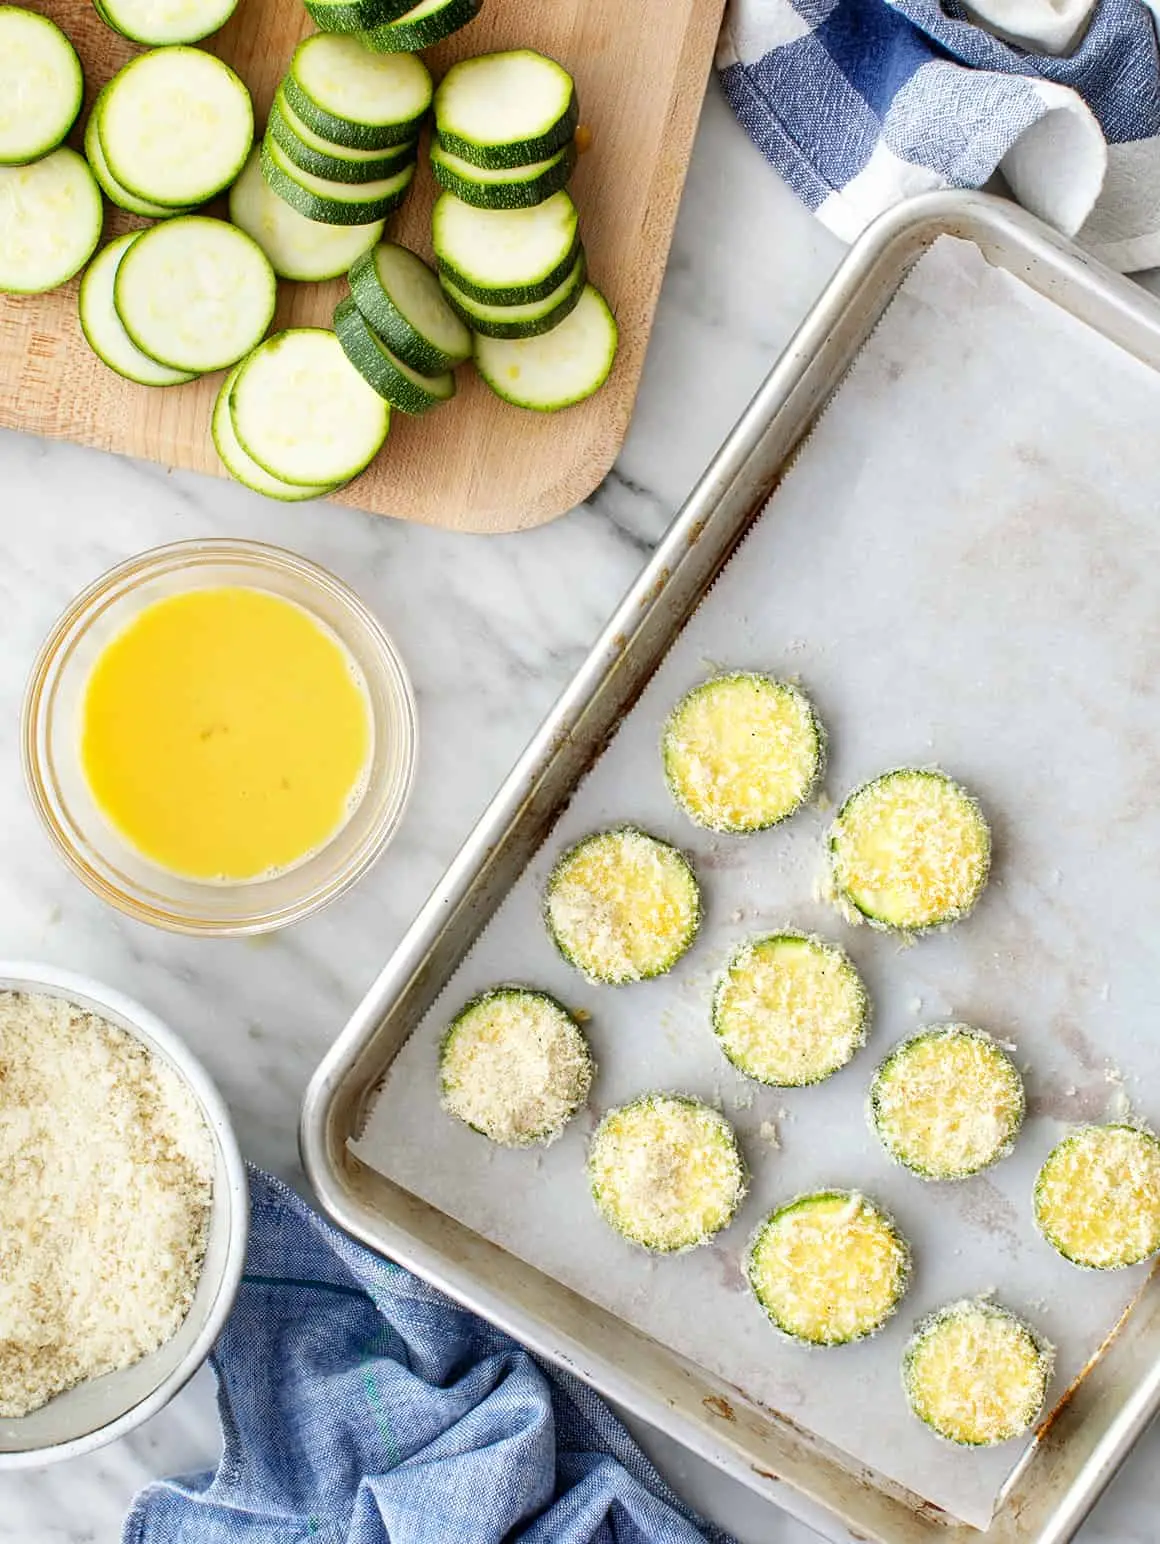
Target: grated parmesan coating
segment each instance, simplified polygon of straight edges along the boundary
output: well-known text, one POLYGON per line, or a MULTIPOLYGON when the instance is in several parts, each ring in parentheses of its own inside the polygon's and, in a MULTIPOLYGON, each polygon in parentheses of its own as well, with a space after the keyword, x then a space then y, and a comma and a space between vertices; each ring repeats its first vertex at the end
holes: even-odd
POLYGON ((869 998, 855 968, 843 950, 818 938, 794 932, 784 932, 747 941, 732 956, 718 982, 713 1001, 713 1028, 726 1056, 742 1072, 760 1082, 777 1087, 798 1087, 820 1082, 847 1064, 866 1039, 869 1017, 869 998))
POLYGON ((584 1035, 574 1017, 550 995, 517 987, 497 987, 470 1001, 448 1028, 440 1053, 441 1096, 444 1109, 501 1146, 521 1147, 553 1141, 587 1098, 595 1068, 584 1035))
POLYGON ((1116 1269, 1140 1263, 1160 1251, 1160 1141, 1150 1132, 1127 1124, 1082 1126, 1055 1147, 1039 1172, 1034 1191, 1035 1222, 1049 1243, 1071 1263, 1094 1269, 1116 1269))
POLYGON ((913 1413, 941 1437, 956 1444, 978 1447, 996 1445, 1026 1433, 1037 1420, 1045 1401, 1053 1363, 1053 1349, 1017 1317, 996 1304, 981 1299, 959 1301, 936 1311, 919 1324, 903 1356, 903 1386, 913 1413))
POLYGON ((0 1417, 22 1417, 78 1383, 129 1366, 168 1341, 181 1325, 191 1305, 207 1243, 214 1163, 212 1141, 195 1098, 177 1074, 131 1034, 58 997, 2 992, 0 1004, 0 1417))

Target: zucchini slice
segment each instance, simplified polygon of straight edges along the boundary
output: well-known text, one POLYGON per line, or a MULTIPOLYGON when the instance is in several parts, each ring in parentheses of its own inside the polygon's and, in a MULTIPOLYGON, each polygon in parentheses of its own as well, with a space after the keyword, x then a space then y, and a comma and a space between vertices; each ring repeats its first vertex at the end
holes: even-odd
POLYGON ((389 430, 390 408, 349 363, 334 333, 318 327, 280 331, 250 354, 239 371, 230 394, 231 421, 239 444, 253 460, 274 478, 299 486, 345 483, 359 474, 380 450, 389 430))
POLYGON ((413 0, 305 0, 306 10, 319 29, 331 33, 360 33, 381 23, 389 23, 404 12, 413 0))
POLYGON ((450 1024, 439 1051, 442 1107, 474 1130, 503 1146, 520 1147, 553 1142, 586 1100, 595 1068, 581 1026, 561 1004, 544 992, 505 986, 486 991, 469 1002, 450 1024))
POLYGON ((820 779, 824 761, 824 732, 812 704, 798 688, 760 672, 729 672, 694 687, 673 708, 662 735, 662 754, 666 779, 676 802, 696 824, 718 832, 741 834, 766 829, 788 818, 810 798, 820 779))
POLYGON ((122 258, 141 233, 134 231, 118 237, 101 251, 88 266, 81 281, 78 297, 78 314, 82 331, 90 347, 107 366, 125 379, 142 385, 160 387, 184 384, 196 378, 194 373, 176 370, 157 362, 137 348, 123 326, 114 306, 115 279, 122 258))
POLYGON ((364 225, 382 220, 404 202, 414 176, 416 162, 409 160, 391 177, 360 183, 339 182, 317 177, 295 165, 268 134, 261 148, 261 171, 272 191, 305 218, 321 223, 336 225, 364 225))
POLYGON ((182 216, 148 228, 124 253, 115 277, 114 302, 118 316, 135 345, 153 359, 176 370, 206 373, 232 365, 259 344, 273 319, 277 281, 267 257, 253 239, 232 224, 202 216, 182 216))
POLYGON ((329 225, 305 218, 270 189, 261 171, 259 150, 255 148, 229 194, 230 221, 258 242, 279 278, 302 281, 320 281, 340 277, 358 257, 381 238, 384 226, 382 220, 360 225, 329 225))
POLYGON ((746 1271, 754 1294, 773 1324, 790 1338, 813 1345, 830 1346, 850 1343, 874 1334, 891 1317, 906 1290, 910 1272, 910 1249, 891 1218, 870 1199, 850 1190, 826 1190, 801 1197, 776 1210, 761 1224, 750 1246, 746 1271))
POLYGON ((0 167, 0 293, 39 294, 63 284, 81 269, 95 250, 101 234, 103 210, 99 188, 86 161, 72 149, 64 146, 28 166, 0 167))
POLYGON ((174 208, 160 205, 138 198, 119 185, 109 170, 100 143, 98 102, 90 113, 84 136, 84 153, 97 182, 107 198, 118 207, 128 212, 155 219, 164 219, 191 212, 193 206, 174 208))
POLYGON ((412 369, 392 353, 369 326, 352 297, 348 296, 338 304, 334 313, 334 328, 343 350, 350 362, 380 397, 403 412, 416 416, 451 399, 456 391, 454 375, 449 371, 430 378, 412 369))
POLYGON ((493 170, 478 167, 447 150, 435 140, 430 147, 430 163, 435 182, 465 203, 488 209, 512 209, 534 207, 565 187, 576 165, 577 153, 574 140, 570 140, 552 156, 526 166, 493 170))
POLYGON ((267 134, 294 165, 315 176, 333 181, 356 184, 391 178, 417 157, 417 148, 414 140, 382 150, 358 150, 335 144, 318 135, 296 116, 280 88, 273 102, 267 124, 267 134))
POLYGON ((364 34, 364 43, 373 50, 385 53, 416 52, 433 46, 471 22, 481 9, 482 0, 420 0, 419 4, 412 7, 393 22, 378 26, 364 34))
POLYGON ((236 9, 237 0, 101 0, 99 11, 106 23, 131 41, 148 46, 167 46, 196 43, 221 29, 236 9))
POLYGON ((480 336, 507 339, 536 337, 553 330, 575 309, 584 292, 587 270, 584 250, 581 246, 572 271, 564 282, 542 300, 521 305, 490 305, 476 300, 460 291, 445 274, 439 278, 448 303, 465 324, 480 336))
POLYGON ((939 1309, 920 1322, 904 1352, 902 1371, 904 1390, 912 1412, 940 1437, 963 1446, 990 1447, 1027 1433, 1038 1419, 1045 1401, 1053 1363, 1053 1350, 1014 1314, 987 1300, 962 1300, 939 1309))
POLYGON ((699 886, 689 862, 676 848, 634 827, 626 826, 589 836, 562 854, 553 869, 546 888, 545 920, 560 954, 592 981, 618 985, 654 978, 670 970, 691 946, 700 924, 702 908, 699 886))
POLYGON ((79 57, 66 35, 48 18, 10 3, 0 9, 0 166, 23 165, 42 158, 62 143, 72 127, 81 109, 84 82, 79 57))
POLYGON ((474 357, 478 373, 498 396, 516 406, 540 412, 555 412, 585 400, 599 390, 611 372, 618 346, 618 328, 606 301, 594 285, 586 284, 565 318, 544 335, 507 340, 476 335, 474 357))
POLYGON ((296 502, 325 497, 334 492, 342 484, 312 485, 293 485, 273 477, 255 462, 241 446, 234 431, 230 409, 230 400, 234 384, 243 365, 239 364, 227 375, 217 395, 211 421, 212 438, 220 460, 233 478, 256 492, 283 502, 296 502))
POLYGON ((318 33, 307 38, 297 47, 281 89, 294 114, 317 134, 334 143, 356 149, 377 150, 414 140, 431 103, 433 90, 431 75, 423 61, 410 53, 385 58, 370 52, 358 38, 318 33))
POLYGON ((942 771, 900 769, 883 774, 852 792, 840 809, 828 839, 833 881, 838 899, 875 926, 913 932, 949 925, 970 913, 987 883, 992 845, 989 829, 977 801, 942 771))
POLYGON ((868 1103, 871 1125, 889 1154, 898 1162, 927 1180, 958 1180, 974 1175, 1008 1155, 1013 1148, 1027 1107, 1022 1079, 1012 1060, 988 1034, 964 1024, 948 1024, 926 1029, 897 1045, 878 1068, 871 1084, 868 1103))
POLYGON ((578 120, 578 101, 572 77, 560 64, 532 50, 524 49, 472 57, 453 65, 441 81, 434 99, 436 126, 444 148, 475 166, 497 168, 530 165, 553 155, 573 136, 578 120))
POLYGON ((349 280, 352 297, 365 320, 397 359, 427 377, 451 370, 471 356, 472 335, 443 296, 437 276, 421 258, 407 248, 388 241, 361 255, 350 269, 349 280))
POLYGON ((587 1172, 593 1200, 604 1219, 628 1241, 655 1253, 676 1253, 704 1244, 733 1220, 746 1191, 747 1175, 732 1127, 719 1112, 693 1098, 652 1092, 607 1113, 592 1136, 587 1156, 587 1172))
POLYGON ((106 86, 97 105, 100 142, 106 164, 116 182, 138 198, 171 208, 202 204, 230 185, 242 170, 253 141, 254 121, 249 91, 233 70, 217 57, 196 47, 174 47, 154 50, 132 59, 106 86))
POLYGON ((432 240, 438 264, 461 292, 488 304, 528 303, 546 297, 571 274, 579 248, 577 211, 568 194, 562 190, 534 208, 517 210, 486 210, 473 207, 445 192, 436 201, 432 216, 432 240))
POLYGON ((797 932, 783 932, 747 941, 733 954, 717 984, 712 1007, 713 1029, 727 1058, 746 1076, 775 1087, 798 1087, 819 1083, 847 1064, 866 1039, 870 1012, 869 998, 854 965, 839 947, 797 932))
POLYGON ((1147 1260, 1160 1250, 1160 1141, 1150 1132, 1125 1124, 1082 1126, 1055 1147, 1040 1170, 1034 1189, 1034 1212, 1037 1225, 1048 1242, 1071 1263, 1091 1269, 1119 1269, 1147 1260))

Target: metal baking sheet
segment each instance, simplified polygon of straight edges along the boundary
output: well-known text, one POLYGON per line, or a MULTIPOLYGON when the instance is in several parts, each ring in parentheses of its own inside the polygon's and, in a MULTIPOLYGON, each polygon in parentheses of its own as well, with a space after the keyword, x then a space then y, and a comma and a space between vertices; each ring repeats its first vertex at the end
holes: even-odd
MULTIPOLYGON (((1156 953, 1141 927, 1160 880, 1146 860, 1160 820, 1147 795, 1160 735, 1151 689, 1158 474, 1147 449, 1159 399, 1156 372, 1061 307, 981 255, 977 247, 942 242, 911 276, 744 543, 450 986, 398 1054, 354 1151, 364 1163, 733 1388, 815 1436, 861 1487, 899 1488, 976 1528, 987 1528, 1019 1447, 972 1455, 941 1446, 910 1419, 898 1388, 898 1353, 916 1314, 951 1297, 991 1289, 1043 1327, 1059 1347, 1058 1393, 1078 1375, 1144 1283, 1140 1271, 1094 1278, 1070 1270, 1033 1235, 1027 1198, 1034 1169, 1067 1121, 1148 1108, 1135 1083, 1157 1070, 1156 1040, 1140 1035, 1156 953), (681 820, 664 793, 655 744, 666 709, 688 684, 721 665, 759 665, 801 677, 832 729, 829 789, 835 795, 888 764, 939 762, 981 795, 997 829, 997 875, 975 919, 911 949, 844 924, 815 897, 825 811, 815 808, 782 830, 742 841, 707 837, 681 820), (449 1012, 478 986, 511 977, 539 982, 588 1011, 599 1065, 595 1110, 649 1087, 681 1087, 718 1100, 738 1125, 754 1174, 753 1194, 736 1225, 709 1249, 661 1263, 627 1250, 595 1219, 583 1190, 583 1124, 543 1155, 499 1153, 443 1117, 435 1100, 434 1045, 449 1012), (737 1262, 750 1228, 778 1198, 824 1183, 855 1183, 888 1203, 917 1247, 917 1280, 896 1322, 874 1342, 826 1354, 779 1342, 745 1295, 737 1262), (668 980, 622 991, 584 986, 553 954, 536 917, 544 868, 564 842, 603 823, 631 817, 684 844, 707 885, 710 921, 696 949, 668 980), (876 1000, 877 1026, 869 1050, 823 1089, 778 1093, 743 1082, 721 1060, 705 1023, 711 977, 736 939, 784 921, 821 930, 847 943, 876 1000), (867 1076, 885 1048, 918 1023, 951 1016, 977 1021, 1015 1044, 1027 1071, 1033 1113, 1017 1156, 987 1177, 956 1187, 926 1187, 885 1163, 861 1119, 867 1076)), ((994 1528, 1013 1526, 1019 1481, 994 1528)))

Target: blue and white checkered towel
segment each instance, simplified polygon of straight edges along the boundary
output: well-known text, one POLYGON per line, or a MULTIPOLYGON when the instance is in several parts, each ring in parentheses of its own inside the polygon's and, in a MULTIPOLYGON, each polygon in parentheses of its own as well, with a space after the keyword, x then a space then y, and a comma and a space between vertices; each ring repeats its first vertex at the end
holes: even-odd
POLYGON ((1160 266, 1160 54, 1156 33, 1160 0, 1071 0, 929 0, 729 0, 718 60, 723 87, 748 133, 801 199, 839 236, 850 241, 881 211, 910 195, 944 187, 978 187, 1000 170, 1019 201, 1122 271, 1160 266))
POLYGON ((217 1471, 153 1484, 138 1496, 124 1525, 123 1544, 502 1544, 697 1544, 730 1541, 689 1514, 600 1399, 570 1375, 542 1368, 525 1349, 404 1271, 332 1229, 279 1181, 251 1169, 251 1232, 243 1286, 212 1358, 218 1383, 224 1451, 217 1471))

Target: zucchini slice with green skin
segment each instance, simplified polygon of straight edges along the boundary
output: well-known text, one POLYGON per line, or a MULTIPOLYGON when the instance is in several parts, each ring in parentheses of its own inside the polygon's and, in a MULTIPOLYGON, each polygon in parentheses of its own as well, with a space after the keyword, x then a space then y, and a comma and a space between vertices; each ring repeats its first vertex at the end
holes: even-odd
POLYGON ((300 328, 279 332, 252 352, 239 370, 230 393, 231 422, 241 448, 271 476, 297 486, 344 483, 356 477, 381 449, 390 425, 390 408, 349 363, 334 332, 319 328, 300 328))
POLYGON ((422 0, 393 22, 378 26, 364 34, 364 41, 369 48, 382 53, 416 52, 433 46, 474 20, 482 6, 482 0, 422 0))
POLYGON ((356 149, 377 150, 415 140, 432 100, 433 85, 430 73, 423 61, 412 54, 383 57, 370 52, 358 38, 321 33, 306 38, 297 48, 281 88, 293 114, 317 134, 334 143, 356 149))
POLYGON ((80 60, 68 37, 48 18, 12 4, 0 8, 0 166, 25 165, 46 156, 65 140, 80 111, 84 86, 80 60))
POLYGON ((232 223, 252 237, 264 251, 278 277, 300 281, 320 281, 340 277, 359 256, 381 238, 384 226, 382 220, 360 225, 330 225, 307 219, 283 200, 267 184, 261 170, 259 149, 255 149, 229 194, 229 213, 232 223))
POLYGON ((390 351, 365 320, 352 297, 348 296, 339 303, 334 313, 334 328, 346 357, 372 388, 393 407, 411 415, 420 415, 452 398, 456 390, 454 375, 449 370, 432 378, 412 369, 390 351))
POLYGON ((476 335, 474 357, 477 371, 497 396, 516 406, 540 412, 555 412, 587 399, 603 386, 613 367, 618 345, 618 328, 605 299, 593 285, 586 284, 565 318, 544 335, 508 340, 476 335))
POLYGON ((363 225, 384 219, 404 202, 414 176, 415 162, 411 159, 392 177, 364 183, 337 182, 315 176, 294 165, 276 142, 267 136, 261 148, 261 171, 272 191, 305 218, 331 225, 363 225))
POLYGON ((941 1308, 920 1321, 904 1352, 902 1367, 903 1387, 912 1412, 939 1436, 960 1446, 991 1447, 1022 1435, 1033 1427, 1043 1408, 1052 1371, 1053 1351, 1028 1325, 1007 1310, 987 1300, 962 1300, 941 1308))
POLYGON ((825 762, 825 735, 816 713, 805 694, 795 686, 758 671, 721 674, 691 689, 673 708, 661 737, 665 776, 676 803, 697 825, 723 833, 744 834, 773 827, 800 809, 816 790, 825 762))
POLYGON ((910 933, 950 925, 970 914, 985 887, 990 870, 991 840, 988 826, 978 802, 946 774, 935 770, 899 769, 881 775, 855 790, 840 808, 828 839, 832 874, 837 900, 875 926, 910 933))
POLYGON ((28 166, 0 167, 0 293, 31 294, 47 292, 70 280, 86 263, 98 244, 104 219, 100 189, 86 161, 71 148, 62 147, 28 166))
POLYGON ((550 935, 563 957, 592 981, 616 986, 654 978, 668 972, 693 944, 703 912, 699 886, 688 860, 675 848, 636 827, 623 826, 589 836, 562 853, 548 879, 545 897, 545 919, 550 935))
POLYGON ((754 1295, 776 1328, 792 1339, 819 1347, 846 1344, 871 1336, 892 1316, 907 1288, 910 1272, 910 1249, 890 1216, 860 1192, 828 1189, 801 1197, 773 1212, 759 1227, 748 1250, 747 1274, 754 1295))
POLYGON ((464 202, 480 208, 495 209, 512 209, 534 207, 565 187, 576 165, 577 152, 574 140, 570 140, 551 157, 522 167, 492 170, 477 167, 453 154, 435 140, 430 147, 430 162, 433 175, 439 186, 464 202))
POLYGON ((230 399, 241 363, 226 376, 216 399, 211 422, 212 437, 220 460, 233 478, 257 493, 284 502, 297 502, 327 497, 342 484, 314 485, 293 485, 273 477, 254 461, 240 444, 234 431, 230 409, 230 399))
POLYGON ((783 932, 747 941, 734 952, 716 986, 712 1011, 713 1028, 726 1057, 745 1075, 773 1087, 801 1087, 821 1082, 846 1065, 866 1041, 870 1012, 869 996, 852 962, 840 947, 798 932, 783 932))
POLYGON ((1025 1114, 1026 1102, 1022 1077, 1010 1057, 988 1034, 965 1024, 946 1024, 925 1029, 896 1046, 877 1069, 869 1089, 868 1110, 872 1127, 890 1156, 923 1179, 946 1181, 968 1178, 999 1161, 1012 1151, 1025 1114))
POLYGON ((1125 1124, 1081 1126, 1054 1148, 1039 1172, 1034 1189, 1034 1221, 1047 1241, 1067 1260, 1081 1267, 1103 1270, 1120 1269, 1147 1260, 1160 1251, 1160 1142, 1151 1132, 1125 1124))
POLYGON ((416 158, 417 146, 414 140, 383 150, 367 151, 336 145, 316 134, 294 114, 283 93, 279 91, 272 105, 266 132, 294 165, 315 176, 333 181, 360 184, 391 177, 416 158))
POLYGON ((448 70, 436 91, 434 101, 436 125, 443 148, 473 165, 488 168, 526 166, 551 156, 572 138, 580 114, 573 79, 560 64, 532 50, 522 49, 473 57, 460 61, 448 70))
POLYGON ((350 292, 365 321, 398 360, 427 377, 455 368, 471 356, 472 334, 443 297, 437 275, 410 249, 388 241, 363 254, 349 269, 350 292))
POLYGON ((78 316, 82 331, 93 352, 112 370, 127 380, 146 386, 163 387, 184 384, 196 378, 196 374, 176 370, 160 364, 137 348, 123 326, 114 306, 114 288, 117 271, 125 252, 142 234, 134 231, 117 238, 98 253, 86 269, 80 284, 78 296, 78 316))
POLYGON ((181 208, 172 208, 155 204, 147 200, 139 199, 120 186, 109 170, 100 144, 98 107, 95 105, 89 117, 84 134, 84 153, 97 182, 107 198, 118 207, 128 212, 155 219, 165 219, 192 212, 192 206, 181 208))
POLYGON ((392 22, 409 7, 413 0, 305 0, 306 10, 319 29, 324 32, 350 34, 363 32, 380 24, 392 22))
POLYGON ((169 46, 196 43, 221 29, 236 9, 237 0, 101 0, 99 12, 108 25, 131 41, 147 46, 169 46))
POLYGON ((608 1111, 593 1134, 588 1148, 587 1173, 593 1200, 604 1219, 628 1241, 654 1253, 673 1254, 705 1244, 733 1220, 747 1189, 747 1172, 731 1125, 719 1112, 691 1097, 651 1092, 619 1108, 608 1111))
POLYGON ((521 305, 494 306, 478 301, 458 290, 446 274, 440 276, 440 282, 449 306, 471 330, 483 337, 510 339, 536 337, 551 331, 567 317, 580 301, 585 287, 587 268, 584 251, 581 247, 572 272, 558 288, 542 300, 521 305))
POLYGON ((136 197, 170 208, 201 205, 230 185, 241 172, 253 143, 254 123, 250 94, 236 72, 215 56, 199 48, 179 46, 152 50, 131 60, 105 87, 97 105, 99 139, 106 164, 115 181, 136 197))
POLYGON ((432 240, 439 267, 459 290, 474 299, 493 305, 520 304, 546 298, 571 274, 579 249, 578 214, 568 194, 562 190, 534 208, 515 210, 486 210, 473 207, 444 192, 436 201, 432 216, 432 240))
POLYGON ((440 1048, 440 1082, 442 1107, 480 1134, 501 1145, 518 1148, 553 1142, 587 1099, 594 1071, 591 1054, 579 1024, 559 1002, 544 992, 503 985, 474 997, 451 1022, 440 1048))

